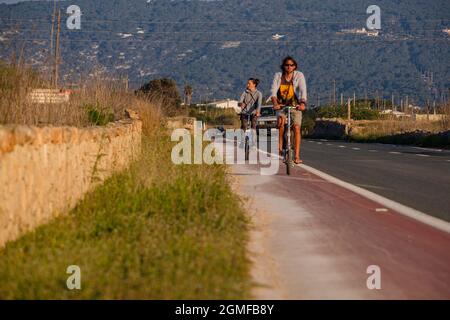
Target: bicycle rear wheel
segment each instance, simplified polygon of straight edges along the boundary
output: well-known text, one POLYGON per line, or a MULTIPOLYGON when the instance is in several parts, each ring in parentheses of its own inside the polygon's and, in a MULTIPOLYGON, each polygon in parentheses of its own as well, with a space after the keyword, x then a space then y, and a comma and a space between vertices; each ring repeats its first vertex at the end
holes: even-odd
POLYGON ((250 148, 249 143, 249 138, 247 135, 245 138, 245 161, 249 161, 249 152, 250 148))

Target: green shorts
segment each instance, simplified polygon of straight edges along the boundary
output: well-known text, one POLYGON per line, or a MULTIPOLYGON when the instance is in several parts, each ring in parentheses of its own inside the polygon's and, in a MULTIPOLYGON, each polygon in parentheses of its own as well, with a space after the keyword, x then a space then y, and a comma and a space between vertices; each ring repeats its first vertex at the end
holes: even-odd
MULTIPOLYGON (((297 125, 301 127, 302 121, 302 111, 298 110, 291 110, 291 122, 295 125, 297 125)), ((277 117, 281 117, 287 119, 287 112, 285 111, 278 111, 277 113, 277 117)))

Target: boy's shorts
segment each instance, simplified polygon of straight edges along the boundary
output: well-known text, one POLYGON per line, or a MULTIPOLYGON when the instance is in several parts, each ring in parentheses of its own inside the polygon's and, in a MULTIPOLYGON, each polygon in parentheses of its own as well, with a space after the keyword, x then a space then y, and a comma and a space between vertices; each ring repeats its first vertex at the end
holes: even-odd
MULTIPOLYGON (((298 110, 291 110, 291 122, 295 125, 297 125, 301 127, 302 123, 302 111, 298 110)), ((286 119, 287 121, 287 112, 283 111, 285 110, 280 110, 276 112, 277 116, 278 117, 282 117, 286 119)))

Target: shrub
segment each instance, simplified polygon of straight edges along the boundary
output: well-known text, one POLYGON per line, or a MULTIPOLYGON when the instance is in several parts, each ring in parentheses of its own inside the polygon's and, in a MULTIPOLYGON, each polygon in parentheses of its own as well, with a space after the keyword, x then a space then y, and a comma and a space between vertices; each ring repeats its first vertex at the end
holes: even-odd
POLYGON ((114 121, 114 114, 110 108, 104 107, 102 107, 98 102, 95 104, 87 104, 86 106, 86 110, 89 120, 90 123, 94 125, 102 126, 112 121, 114 121))

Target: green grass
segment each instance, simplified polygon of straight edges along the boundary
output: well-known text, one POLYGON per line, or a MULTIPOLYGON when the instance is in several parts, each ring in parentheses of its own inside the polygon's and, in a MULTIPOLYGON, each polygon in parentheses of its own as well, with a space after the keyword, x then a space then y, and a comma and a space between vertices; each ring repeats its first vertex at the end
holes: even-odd
POLYGON ((248 222, 238 197, 233 194, 226 180, 224 166, 174 166, 170 160, 171 143, 165 135, 144 139, 143 156, 126 171, 109 179, 90 193, 67 215, 60 217, 13 242, 0 251, 0 299, 239 299, 248 298, 250 289, 249 264, 246 253, 247 231, 248 222), (66 286, 67 277, 66 270, 69 265, 78 265, 81 269, 81 290, 68 290, 66 286))

